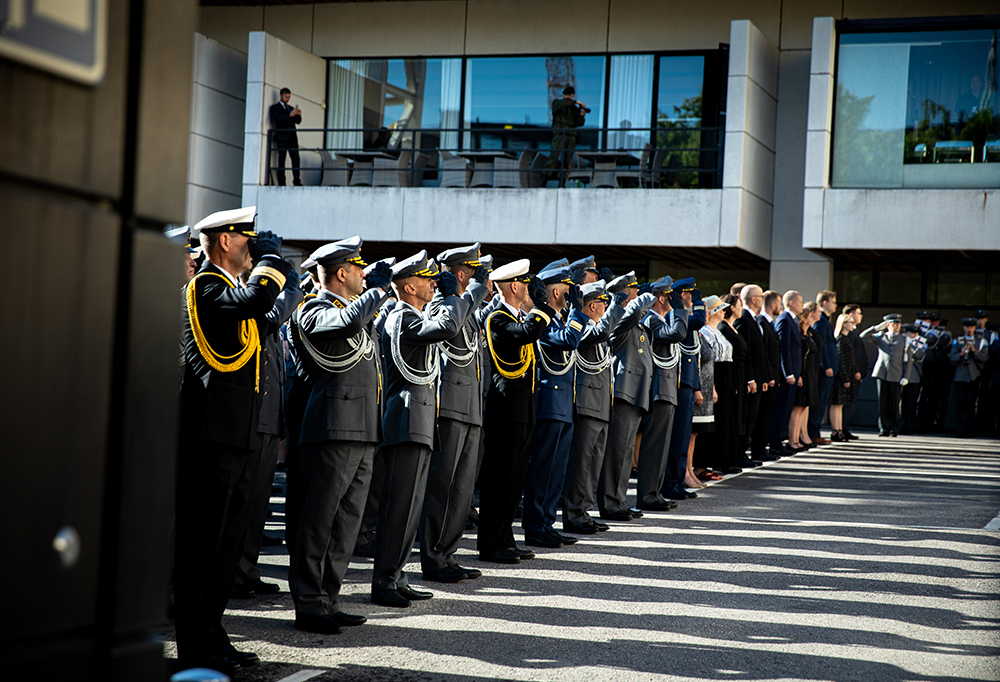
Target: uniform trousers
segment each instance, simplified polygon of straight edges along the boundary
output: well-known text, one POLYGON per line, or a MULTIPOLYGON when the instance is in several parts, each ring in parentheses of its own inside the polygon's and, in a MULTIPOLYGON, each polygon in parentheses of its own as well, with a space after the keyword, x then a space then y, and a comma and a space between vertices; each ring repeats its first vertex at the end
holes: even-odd
POLYGON ((877 386, 879 401, 879 425, 881 433, 887 433, 898 432, 899 426, 899 383, 881 379, 877 379, 877 386))
POLYGON ((901 393, 902 411, 900 423, 901 429, 911 433, 917 431, 919 427, 917 410, 921 387, 921 383, 909 383, 901 388, 901 393))
POLYGON ((368 492, 359 530, 356 548, 365 545, 374 547, 375 542, 377 521, 385 474, 385 463, 381 448, 376 448, 373 458, 371 482, 368 492))
POLYGON ((296 545, 290 561, 289 583, 297 614, 314 617, 340 612, 338 596, 353 551, 370 482, 375 444, 351 441, 325 441, 317 443, 308 443, 301 446, 301 468, 304 498, 296 545))
POLYGON ((304 412, 312 386, 295 376, 289 394, 287 404, 287 430, 285 463, 286 467, 285 532, 285 540, 290 558, 294 553, 294 548, 300 522, 303 502, 303 490, 299 439, 304 412))
POLYGON ((236 569, 245 545, 251 484, 251 462, 253 451, 198 439, 180 443, 176 492, 175 614, 178 655, 182 662, 202 662, 229 649, 231 645, 221 622, 235 579, 236 569))
POLYGON ((403 569, 413 549, 423 509, 431 458, 431 449, 429 445, 412 442, 405 442, 381 448, 385 464, 385 471, 375 536, 375 551, 372 590, 394 589, 408 586, 408 579, 403 569))
POLYGON ((655 400, 653 404, 652 411, 646 418, 638 457, 637 478, 637 506, 665 501, 660 491, 665 479, 676 406, 664 400, 655 400))
POLYGON ((636 438, 645 410, 620 399, 612 405, 612 417, 609 427, 607 444, 598 487, 597 502, 601 515, 607 515, 630 508, 627 502, 627 491, 636 438))
POLYGON ((751 428, 750 451, 751 455, 762 454, 767 446, 774 412, 779 392, 777 385, 760 394, 758 411, 751 428))
POLYGON ((661 494, 676 493, 684 489, 684 485, 687 467, 687 456, 692 429, 695 391, 692 387, 683 384, 678 387, 677 398, 677 405, 674 412, 673 427, 671 432, 666 471, 661 489, 661 494))
POLYGON ((534 430, 524 490, 524 510, 522 518, 522 526, 526 536, 539 536, 554 529, 559 499, 562 493, 572 442, 574 426, 571 422, 548 419, 539 419, 534 430))
POLYGON ((578 414, 574 427, 570 458, 568 463, 564 487, 563 510, 563 525, 564 529, 585 524, 590 521, 589 511, 594 507, 597 486, 606 448, 609 426, 608 422, 578 414))
POLYGON ((485 447, 480 476, 480 507, 477 546, 479 554, 490 554, 516 546, 512 526, 523 491, 534 424, 510 421, 488 415, 485 424, 485 447))
POLYGON ((468 519, 475 481, 482 427, 448 418, 440 418, 439 423, 440 449, 432 452, 422 517, 419 528, 421 566, 424 573, 437 573, 449 566, 458 565, 453 557, 461 539, 468 519))
POLYGON ((808 424, 807 429, 810 439, 816 439, 821 437, 821 426, 829 401, 831 389, 834 383, 835 377, 826 376, 825 370, 820 370, 817 384, 819 403, 809 407, 808 424))
POLYGON ((235 584, 251 586, 260 581, 261 576, 257 564, 266 523, 270 497, 279 450, 280 439, 277 435, 259 433, 257 447, 250 460, 251 494, 248 512, 248 525, 245 544, 236 575, 235 584))
POLYGON ((974 381, 954 381, 956 404, 956 424, 958 435, 971 435, 974 425, 976 412, 976 400, 979 382, 978 378, 974 381))
POLYGON ((797 388, 797 384, 788 384, 786 379, 782 378, 778 387, 776 403, 772 419, 770 431, 770 446, 777 449, 788 437, 788 427, 797 388))

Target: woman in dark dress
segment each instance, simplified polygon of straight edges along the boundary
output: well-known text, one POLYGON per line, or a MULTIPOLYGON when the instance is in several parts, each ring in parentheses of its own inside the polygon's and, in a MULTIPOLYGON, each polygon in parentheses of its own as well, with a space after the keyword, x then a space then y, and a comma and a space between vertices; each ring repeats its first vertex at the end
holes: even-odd
POLYGON ((735 322, 742 314, 742 302, 738 296, 730 294, 722 297, 722 301, 730 305, 724 311, 723 321, 717 327, 733 347, 733 363, 734 384, 731 396, 733 406, 730 413, 732 421, 723 455, 728 466, 739 466, 744 454, 741 449, 741 444, 745 442, 745 414, 748 391, 747 376, 749 376, 749 351, 747 343, 734 327, 735 322))
POLYGON ((840 368, 833 385, 830 401, 830 419, 833 432, 830 440, 836 442, 845 442, 850 439, 843 434, 843 408, 856 402, 860 380, 855 378, 854 347, 849 335, 855 326, 853 316, 842 314, 838 317, 834 332, 837 344, 839 364, 840 368))
POLYGON ((811 406, 819 404, 818 387, 818 380, 820 364, 820 351, 817 341, 818 335, 813 332, 812 325, 819 319, 821 311, 815 303, 807 302, 798 318, 800 330, 802 334, 802 349, 803 355, 801 383, 796 392, 789 427, 789 448, 798 451, 807 449, 813 445, 807 433, 808 412, 811 406))

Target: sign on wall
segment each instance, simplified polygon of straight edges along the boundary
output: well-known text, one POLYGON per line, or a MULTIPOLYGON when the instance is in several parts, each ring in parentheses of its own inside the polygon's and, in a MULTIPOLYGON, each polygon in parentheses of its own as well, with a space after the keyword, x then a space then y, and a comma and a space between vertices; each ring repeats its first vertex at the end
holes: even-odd
POLYGON ((90 85, 97 84, 104 76, 106 64, 107 0, 0 0, 0 55, 58 75, 90 85))

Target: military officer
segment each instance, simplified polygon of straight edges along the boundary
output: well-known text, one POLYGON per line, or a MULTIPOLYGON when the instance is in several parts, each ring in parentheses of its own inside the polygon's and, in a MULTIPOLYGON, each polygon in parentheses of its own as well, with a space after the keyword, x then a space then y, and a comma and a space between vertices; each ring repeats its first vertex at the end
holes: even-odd
POLYGON ((255 233, 255 206, 213 213, 193 227, 207 259, 185 288, 186 310, 183 332, 185 366, 181 389, 181 439, 179 444, 176 495, 175 615, 179 661, 183 667, 208 667, 231 673, 258 660, 257 654, 236 651, 220 621, 231 593, 247 530, 252 455, 257 444, 261 401, 261 338, 273 331, 267 319, 292 267, 279 258, 281 239, 269 232, 255 233), (239 284, 238 275, 252 267, 246 286, 239 284))
MULTIPOLYGON (((480 307, 487 293, 488 271, 481 261, 480 243, 443 251, 437 257, 438 266, 455 275, 459 295, 469 305, 458 334, 440 342, 440 382, 438 422, 439 446, 432 452, 422 519, 419 528, 421 565, 424 580, 446 583, 481 577, 480 570, 459 566, 454 556, 466 525, 473 494, 480 447, 484 398, 481 331, 474 314, 480 307)), ((446 301, 440 289, 429 305, 432 316, 446 301)))
POLYGON ((574 373, 575 352, 589 319, 583 312, 583 299, 579 287, 569 280, 571 272, 568 265, 543 270, 537 275, 546 287, 549 306, 557 313, 537 343, 535 351, 538 362, 538 409, 526 477, 522 523, 526 545, 553 548, 575 543, 576 538, 558 533, 554 528, 558 502, 561 495, 571 448, 573 431, 574 373))
POLYGON ((874 338, 877 347, 878 355, 872 374, 878 381, 877 385, 879 398, 879 436, 897 436, 899 429, 899 385, 903 375, 903 362, 905 346, 905 338, 900 335, 902 316, 898 314, 890 314, 883 317, 883 323, 865 330, 861 335, 862 339, 874 338))
POLYGON ((902 410, 901 415, 900 434, 911 435, 918 429, 917 414, 918 400, 921 387, 923 361, 929 345, 920 334, 920 325, 915 323, 902 325, 901 330, 905 340, 902 377, 900 381, 902 410))
POLYGON ((271 332, 262 338, 263 352, 263 366, 262 403, 258 426, 258 441, 253 457, 251 471, 252 490, 248 521, 248 528, 243 554, 239 563, 232 596, 250 598, 260 594, 276 594, 281 591, 277 584, 263 581, 257 565, 265 528, 271 492, 279 451, 279 444, 285 433, 284 369, 283 352, 278 331, 304 299, 296 274, 292 271, 267 318, 271 332))
MULTIPOLYGON (((359 531, 353 554, 359 557, 375 557, 375 533, 379 506, 384 478, 385 467, 381 449, 377 447, 373 456, 371 480, 359 531)), ((388 299, 376 314, 373 338, 378 342, 382 364, 383 376, 385 371, 385 359, 381 349, 381 336, 387 316, 393 309, 396 303, 394 291, 390 291, 388 299)), ((382 262, 391 268, 398 260, 393 256, 367 265, 364 269, 366 277, 382 262)))
POLYGON ((683 341, 678 342, 680 352, 678 375, 677 404, 674 414, 674 425, 671 432, 668 454, 668 464, 660 492, 665 499, 680 500, 697 495, 686 492, 685 483, 687 456, 692 426, 695 394, 700 388, 700 335, 698 331, 705 323, 706 318, 705 307, 694 277, 676 280, 672 285, 673 291, 690 296, 681 299, 685 308, 690 307, 687 325, 687 333, 683 341))
POLYGON ((408 607, 412 600, 430 599, 432 593, 411 588, 403 568, 413 548, 422 512, 432 451, 437 444, 437 403, 440 368, 438 342, 457 336, 469 309, 469 303, 459 296, 456 278, 452 272, 441 273, 434 261, 423 250, 392 267, 393 287, 399 300, 386 320, 382 336, 386 375, 383 427, 384 440, 380 448, 385 462, 385 472, 375 537, 375 551, 371 598, 373 603, 385 606, 408 607), (434 298, 437 280, 443 300, 430 316, 423 313, 425 307, 434 298))
POLYGON ((484 420, 485 448, 480 479, 481 494, 477 546, 480 560, 512 564, 534 557, 534 553, 517 547, 512 530, 512 525, 524 487, 528 456, 536 415, 536 387, 534 343, 540 338, 556 313, 549 305, 545 287, 538 278, 529 276, 530 260, 522 259, 496 269, 491 273, 500 293, 500 301, 486 319, 484 328, 491 361, 491 386, 487 400, 484 420))
POLYGON ((956 397, 956 418, 959 437, 972 437, 976 412, 976 395, 983 367, 988 359, 989 350, 986 340, 976 333, 977 321, 975 317, 962 318, 963 336, 955 339, 951 346, 950 359, 955 368, 955 373, 953 381, 956 397))
POLYGON ((644 319, 652 340, 650 353, 654 366, 652 381, 652 409, 647 418, 640 445, 637 478, 637 507, 642 510, 665 511, 675 507, 676 503, 666 500, 660 492, 668 466, 686 470, 686 456, 682 462, 667 462, 677 400, 678 368, 680 361, 680 349, 678 344, 686 338, 691 304, 691 292, 673 292, 673 278, 666 276, 653 283, 651 292, 656 296, 656 301, 644 319))
POLYGON ((590 284, 598 281, 600 277, 594 256, 587 256, 570 264, 571 272, 571 280, 578 285, 590 284))
MULTIPOLYGON (((603 461, 612 409, 613 355, 608 341, 612 331, 625 312, 625 307, 607 295, 604 279, 580 287, 584 303, 583 312, 588 316, 588 323, 575 353, 576 381, 575 420, 571 450, 564 486, 563 505, 563 530, 568 533, 591 534, 610 529, 608 525, 596 521, 588 514, 594 505, 597 485, 603 461)), ((627 295, 620 291, 622 301, 627 295)))
POLYGON ((295 628, 321 634, 337 634, 343 626, 362 625, 366 618, 340 611, 339 593, 357 535, 370 483, 374 450, 382 438, 382 374, 377 343, 374 337, 374 317, 387 300, 392 270, 382 262, 368 275, 364 275, 360 236, 321 246, 311 257, 316 263, 321 287, 316 297, 306 301, 296 315, 302 361, 312 382, 300 432, 303 496, 302 517, 290 561, 289 582, 296 610, 295 628))
POLYGON ((643 515, 638 509, 632 510, 627 503, 627 488, 636 438, 642 418, 650 407, 650 388, 653 371, 649 330, 641 321, 658 298, 650 292, 639 293, 639 287, 634 271, 610 281, 608 289, 613 295, 624 293, 624 297, 616 296, 616 300, 627 307, 624 314, 612 332, 610 340, 614 356, 614 399, 604 460, 598 486, 597 501, 601 518, 628 522, 643 515))

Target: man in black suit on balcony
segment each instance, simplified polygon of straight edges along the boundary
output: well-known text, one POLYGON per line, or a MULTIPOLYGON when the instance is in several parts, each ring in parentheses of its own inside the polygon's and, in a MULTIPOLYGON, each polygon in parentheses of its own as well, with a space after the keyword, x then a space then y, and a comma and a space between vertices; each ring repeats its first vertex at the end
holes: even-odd
POLYGON ((269 110, 269 118, 274 129, 273 138, 273 147, 277 152, 277 183, 281 186, 285 186, 285 159, 287 154, 292 165, 293 185, 301 187, 300 170, 300 158, 298 150, 298 143, 295 125, 301 123, 301 110, 289 104, 291 92, 289 88, 281 88, 280 93, 280 101, 272 105, 269 110))

